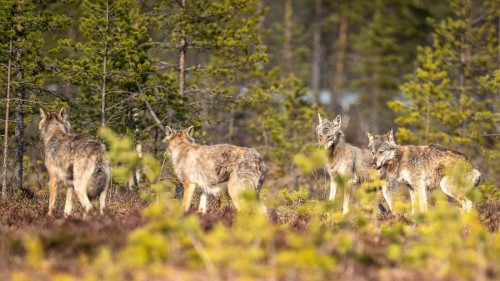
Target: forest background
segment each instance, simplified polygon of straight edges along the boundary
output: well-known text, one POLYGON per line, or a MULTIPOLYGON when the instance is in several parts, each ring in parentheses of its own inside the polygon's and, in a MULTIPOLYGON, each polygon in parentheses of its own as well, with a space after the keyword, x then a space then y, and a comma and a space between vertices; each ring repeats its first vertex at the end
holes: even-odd
MULTIPOLYGON (((330 119, 341 114, 347 141, 361 147, 367 147, 367 132, 382 134, 395 128, 397 143, 422 145, 436 143, 466 153, 483 174, 484 190, 495 190, 500 177, 499 107, 500 77, 500 0, 463 0, 441 1, 419 0, 309 0, 297 1, 237 0, 213 1, 191 0, 153 1, 112 0, 84 1, 20 1, 2 0, 0 10, 0 78, 2 150, 2 198, 45 198, 47 175, 43 162, 42 146, 38 129, 40 107, 54 111, 64 107, 68 109, 73 132, 105 138, 97 133, 102 125, 111 128, 119 139, 126 137, 131 145, 142 144, 143 151, 164 164, 164 126, 182 129, 194 124, 197 142, 205 144, 226 143, 257 148, 271 168, 265 186, 267 190, 304 192, 300 187, 306 186, 313 199, 325 199, 327 176, 321 168, 306 174, 298 168, 297 155, 310 155, 317 146, 315 131, 318 112, 330 119)), ((125 180, 116 178, 112 190, 113 194, 125 193, 125 180)), ((167 169, 162 169, 161 181, 176 182, 167 169)))

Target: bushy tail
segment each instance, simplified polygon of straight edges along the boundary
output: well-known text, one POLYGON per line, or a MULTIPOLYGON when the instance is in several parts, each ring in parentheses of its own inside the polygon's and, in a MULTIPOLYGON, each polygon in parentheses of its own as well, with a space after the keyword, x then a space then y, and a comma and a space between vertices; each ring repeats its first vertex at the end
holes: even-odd
POLYGON ((88 186, 87 192, 87 196, 88 196, 90 200, 97 197, 105 190, 109 183, 111 175, 111 170, 109 162, 105 158, 100 157, 96 161, 93 174, 88 186))
POLYGON ((263 161, 261 161, 258 166, 258 168, 260 172, 260 176, 258 180, 258 182, 256 188, 258 193, 260 193, 260 191, 263 185, 265 179, 267 175, 268 169, 266 165, 263 161))
POLYGON ((478 186, 479 186, 479 185, 482 180, 482 178, 480 172, 476 170, 477 172, 477 173, 473 181, 473 186, 474 188, 478 186))

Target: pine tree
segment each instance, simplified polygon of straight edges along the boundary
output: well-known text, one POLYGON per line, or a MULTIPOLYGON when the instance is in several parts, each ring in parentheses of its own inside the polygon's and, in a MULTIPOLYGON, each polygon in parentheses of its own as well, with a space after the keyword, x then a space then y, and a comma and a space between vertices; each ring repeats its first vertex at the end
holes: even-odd
POLYGON ((68 48, 73 51, 70 57, 61 62, 64 78, 79 89, 77 98, 72 100, 78 108, 78 113, 74 121, 75 125, 95 133, 96 126, 89 126, 94 120, 99 119, 101 126, 111 126, 120 132, 126 130, 131 119, 131 103, 135 98, 139 98, 136 82, 138 72, 145 70, 144 76, 148 75, 147 69, 150 62, 149 58, 144 57, 147 53, 147 47, 143 44, 148 41, 147 30, 140 18, 139 7, 130 0, 101 0, 96 2, 84 1, 80 7, 83 15, 79 20, 79 31, 83 38, 74 40, 66 39, 58 41, 61 47, 68 48))
MULTIPOLYGON (((389 102, 389 106, 399 115, 395 122, 406 127, 400 128, 397 135, 401 141, 408 141, 414 143, 440 143, 451 148, 458 149, 468 154, 487 156, 486 152, 495 146, 483 136, 493 130, 496 118, 493 113, 495 96, 499 93, 486 88, 480 84, 479 77, 492 74, 499 66, 498 61, 490 59, 498 55, 498 37, 495 25, 497 21, 498 9, 485 9, 472 4, 472 1, 454 1, 450 4, 455 15, 435 24, 432 46, 418 48, 418 66, 416 71, 401 88, 405 100, 389 102), (474 24, 476 16, 480 17, 478 24, 474 24), (478 10, 471 10, 474 6, 478 10)), ((485 6, 495 3, 498 8, 499 1, 484 1, 485 6)))
MULTIPOLYGON (((165 41, 160 43, 158 48, 160 64, 164 66, 170 66, 170 74, 177 74, 178 93, 183 95, 190 101, 204 101, 191 103, 190 110, 198 113, 196 118, 191 119, 208 119, 216 124, 223 123, 229 139, 234 136, 234 116, 238 115, 238 104, 247 99, 252 99, 263 79, 263 67, 267 60, 262 42, 263 30, 260 22, 263 12, 260 2, 255 0, 247 1, 240 0, 216 1, 188 0, 184 1, 163 1, 154 13, 163 15, 160 21, 166 23, 162 27, 165 31, 165 41)), ((172 120, 176 122, 182 124, 182 120, 172 120)), ((200 123, 194 120, 190 122, 200 123)))
POLYGON ((359 56, 359 61, 354 68, 359 78, 354 81, 354 88, 359 90, 360 105, 370 105, 365 107, 362 114, 362 131, 372 131, 379 132, 387 129, 392 126, 392 115, 386 103, 396 95, 398 90, 398 85, 402 76, 411 71, 411 63, 416 56, 414 46, 424 42, 426 33, 421 31, 427 30, 426 20, 430 13, 423 5, 408 0, 378 0, 371 2, 366 2, 363 11, 373 11, 371 18, 354 38, 354 46, 359 56))
MULTIPOLYGON (((7 95, 15 94, 15 121, 13 186, 15 190, 23 190, 23 166, 25 139, 24 127, 26 114, 32 111, 32 102, 37 99, 38 94, 42 91, 46 77, 52 72, 52 67, 44 50, 45 43, 43 35, 45 31, 59 28, 67 21, 63 18, 40 15, 36 13, 36 7, 32 1, 2 1, 0 20, 3 26, 7 27, 5 32, 0 34, 1 40, 9 51, 2 54, 7 62, 7 95)), ((7 143, 4 143, 4 175, 3 184, 6 182, 5 175, 6 171, 7 143)), ((7 106, 6 113, 5 142, 8 136, 9 106, 7 106)), ((4 192, 5 196, 5 185, 3 185, 4 192)))

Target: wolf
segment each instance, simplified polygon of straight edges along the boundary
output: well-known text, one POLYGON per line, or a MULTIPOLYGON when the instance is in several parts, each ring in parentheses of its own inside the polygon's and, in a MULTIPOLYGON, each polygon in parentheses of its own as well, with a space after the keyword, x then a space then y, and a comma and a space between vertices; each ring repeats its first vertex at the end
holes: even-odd
POLYGON ((43 142, 43 149, 45 157, 44 162, 50 176, 49 183, 49 205, 48 216, 52 216, 57 193, 58 186, 62 184, 67 186, 66 202, 64 210, 64 216, 67 217, 71 214, 73 205, 73 193, 75 193, 81 204, 84 210, 84 216, 86 218, 92 208, 90 200, 99 196, 100 206, 100 214, 104 213, 107 191, 111 174, 110 164, 106 156, 106 149, 104 145, 96 140, 85 136, 72 134, 70 131, 70 125, 68 121, 68 113, 64 107, 57 113, 48 112, 40 107, 41 120, 39 124, 39 128, 43 142))
POLYGON ((373 156, 372 165, 375 169, 380 170, 380 177, 388 182, 382 187, 383 195, 388 204, 390 209, 393 210, 393 194, 400 184, 405 185, 409 188, 413 215, 417 212, 417 202, 419 211, 423 212, 427 210, 428 204, 427 192, 435 189, 439 186, 443 192, 460 203, 463 211, 468 212, 472 207, 472 201, 465 197, 465 193, 467 189, 477 186, 481 179, 481 174, 471 163, 469 158, 460 152, 449 149, 439 145, 418 146, 408 145, 399 145, 395 142, 392 130, 383 135, 374 135, 367 133, 369 140, 369 147, 373 156), (450 169, 454 169, 458 165, 467 165, 468 171, 463 173, 460 180, 466 185, 462 187, 458 185, 456 179, 450 177, 446 171, 450 169))
POLYGON ((339 176, 346 177, 349 181, 349 186, 344 189, 343 212, 346 215, 349 211, 349 206, 352 188, 358 186, 362 183, 370 180, 369 170, 371 166, 371 155, 369 151, 365 149, 361 149, 346 142, 344 135, 341 129, 341 116, 339 115, 332 121, 327 120, 322 118, 318 112, 319 124, 316 129, 319 144, 328 150, 328 157, 327 170, 330 176, 330 190, 329 199, 334 200, 336 195, 337 185, 336 183, 339 176))
MULTIPOLYGON (((264 162, 263 158, 255 149, 224 144, 212 145, 202 145, 196 144, 193 135, 193 125, 187 129, 179 131, 166 127, 166 136, 163 141, 168 146, 167 150, 170 156, 174 169, 176 175, 183 185, 184 189, 182 204, 182 209, 185 213, 189 211, 193 194, 197 187, 202 190, 202 194, 200 198, 199 210, 202 214, 207 212, 207 195, 216 195, 223 187, 227 186, 227 190, 236 208, 240 211, 242 204, 241 193, 246 190, 254 190, 259 194, 267 172, 267 167, 264 162)), ((261 202, 262 211, 266 211, 265 206, 261 202)))

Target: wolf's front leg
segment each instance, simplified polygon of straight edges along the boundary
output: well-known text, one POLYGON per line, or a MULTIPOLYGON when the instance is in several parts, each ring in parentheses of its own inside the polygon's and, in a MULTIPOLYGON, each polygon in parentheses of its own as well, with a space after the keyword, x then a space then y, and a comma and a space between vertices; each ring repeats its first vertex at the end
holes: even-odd
POLYGON ((410 191, 411 206, 413 216, 417 211, 417 195, 414 189, 412 188, 410 188, 409 193, 410 191))
POLYGON ((52 175, 50 175, 49 184, 49 205, 48 216, 52 216, 56 198, 57 194, 58 183, 56 177, 52 175))
POLYGON ((419 202, 419 211, 422 212, 426 212, 427 210, 428 205, 427 190, 424 184, 418 188, 417 193, 418 198, 419 202))
POLYGON ((183 183, 184 189, 183 199, 181 207, 184 212, 188 212, 190 208, 193 195, 196 187, 196 185, 192 183, 183 183))
POLYGON ((388 182, 387 182, 382 185, 382 192, 383 196, 389 207, 392 213, 394 211, 393 207, 394 199, 393 201, 392 187, 390 183, 388 182))
POLYGON ((335 199, 336 195, 337 188, 337 184, 335 180, 335 176, 334 175, 330 175, 331 182, 330 183, 330 189, 329 200, 333 201, 335 199))
POLYGON ((73 198, 73 187, 71 186, 67 188, 66 201, 64 211, 64 217, 66 218, 70 216, 72 211, 73 203, 72 204, 73 198))
POLYGON ((353 185, 348 183, 345 187, 344 190, 343 208, 343 213, 344 215, 348 213, 349 211, 349 207, 350 201, 353 185))

